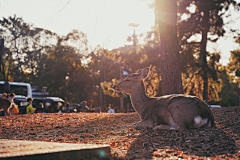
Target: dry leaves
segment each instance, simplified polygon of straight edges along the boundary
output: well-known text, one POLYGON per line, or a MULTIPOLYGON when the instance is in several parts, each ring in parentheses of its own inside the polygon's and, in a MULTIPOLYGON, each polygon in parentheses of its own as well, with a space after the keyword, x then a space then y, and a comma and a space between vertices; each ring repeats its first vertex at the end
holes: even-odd
POLYGON ((0 138, 5 139, 12 139, 57 142, 80 143, 84 143, 107 144, 111 145, 111 151, 113 159, 153 159, 157 158, 188 159, 226 159, 240 159, 240 142, 239 138, 240 130, 240 107, 227 107, 229 108, 213 109, 213 112, 215 116, 216 126, 210 129, 204 129, 177 131, 166 131, 160 130, 156 131, 150 130, 137 130, 134 128, 136 124, 140 119, 136 113, 118 113, 114 114, 104 113, 56 113, 24 115, 19 115, 0 117, 1 128, 0 129, 0 138))

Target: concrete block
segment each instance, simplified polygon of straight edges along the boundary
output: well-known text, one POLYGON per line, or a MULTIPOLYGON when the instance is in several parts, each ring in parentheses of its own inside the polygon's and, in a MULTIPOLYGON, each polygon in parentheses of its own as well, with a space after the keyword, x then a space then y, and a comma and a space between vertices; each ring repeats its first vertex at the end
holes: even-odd
POLYGON ((84 144, 62 143, 50 142, 34 141, 12 140, 4 139, 0 139, 0 159, 13 160, 70 160, 95 159, 93 158, 100 159, 110 159, 111 154, 110 151, 110 145, 84 144))

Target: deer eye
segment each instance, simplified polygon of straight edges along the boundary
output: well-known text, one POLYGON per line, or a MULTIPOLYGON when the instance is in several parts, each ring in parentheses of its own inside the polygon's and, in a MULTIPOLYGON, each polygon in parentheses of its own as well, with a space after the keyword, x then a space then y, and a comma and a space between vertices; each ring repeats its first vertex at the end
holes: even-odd
POLYGON ((124 81, 129 82, 131 80, 126 80, 124 81))

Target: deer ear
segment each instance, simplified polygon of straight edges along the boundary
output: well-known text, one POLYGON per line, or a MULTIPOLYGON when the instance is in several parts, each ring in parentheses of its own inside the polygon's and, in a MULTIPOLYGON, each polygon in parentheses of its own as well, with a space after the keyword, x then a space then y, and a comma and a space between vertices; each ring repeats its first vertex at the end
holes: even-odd
POLYGON ((149 68, 145 68, 145 69, 140 70, 136 73, 139 73, 140 79, 142 80, 148 77, 148 74, 150 69, 149 68))

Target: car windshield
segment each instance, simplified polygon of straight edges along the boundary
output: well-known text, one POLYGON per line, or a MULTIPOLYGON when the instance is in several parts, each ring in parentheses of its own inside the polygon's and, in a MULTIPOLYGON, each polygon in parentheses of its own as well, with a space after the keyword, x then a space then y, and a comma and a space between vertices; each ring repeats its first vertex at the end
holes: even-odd
MULTIPOLYGON (((22 86, 11 84, 10 85, 10 91, 11 93, 15 93, 15 95, 20 95, 27 96, 27 86, 22 86)), ((4 84, 0 84, 0 93, 4 93, 4 84)))

